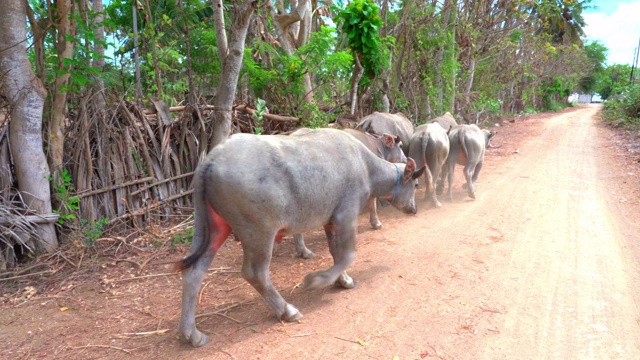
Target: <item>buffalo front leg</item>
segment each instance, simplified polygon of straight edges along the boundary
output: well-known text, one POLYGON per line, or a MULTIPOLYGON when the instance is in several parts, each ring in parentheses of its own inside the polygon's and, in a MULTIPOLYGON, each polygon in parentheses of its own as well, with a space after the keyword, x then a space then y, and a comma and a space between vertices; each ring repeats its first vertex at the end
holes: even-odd
POLYGON ((377 211, 376 198, 370 198, 368 201, 368 206, 370 217, 370 223, 373 228, 377 230, 381 228, 382 227, 382 223, 380 221, 378 217, 377 211))
POLYGON ((270 278, 269 271, 269 266, 272 254, 272 249, 275 238, 275 234, 265 237, 259 235, 243 233, 240 237, 244 254, 242 270, 241 273, 244 279, 255 288, 270 306, 279 320, 290 322, 297 321, 304 316, 292 305, 287 303, 275 288, 270 278), (263 239, 271 239, 266 241, 263 239))
POLYGON ((326 270, 313 272, 307 275, 304 280, 305 288, 311 289, 335 284, 344 288, 351 288, 355 287, 354 281, 346 274, 346 270, 355 258, 355 247, 356 217, 349 217, 351 221, 335 222, 325 226, 325 231, 329 245, 330 251, 334 261, 334 265, 326 270))
POLYGON ((197 296, 201 286, 204 276, 210 265, 213 259, 214 253, 212 249, 209 249, 201 256, 195 264, 183 272, 183 286, 182 309, 179 332, 184 338, 184 340, 189 342, 195 347, 199 347, 205 345, 209 340, 208 336, 199 331, 196 327, 195 320, 195 316, 197 304, 197 296))
POLYGON ((296 250, 296 257, 300 257, 306 259, 314 258, 318 256, 317 255, 307 248, 305 244, 303 235, 301 234, 295 234, 294 237, 295 246, 296 250))

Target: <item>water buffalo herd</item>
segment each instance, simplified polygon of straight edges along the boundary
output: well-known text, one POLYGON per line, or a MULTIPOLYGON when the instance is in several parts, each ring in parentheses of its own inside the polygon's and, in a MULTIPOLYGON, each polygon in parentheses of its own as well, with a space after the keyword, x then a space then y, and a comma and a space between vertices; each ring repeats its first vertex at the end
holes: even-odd
POLYGON ((298 321, 303 315, 296 307, 286 302, 272 284, 269 269, 274 243, 289 235, 294 235, 297 255, 310 258, 314 254, 306 248, 301 233, 323 226, 334 263, 330 268, 308 274, 304 279, 305 288, 312 289, 333 284, 345 288, 352 288, 356 284, 345 271, 355 258, 355 242, 358 215, 365 207, 369 207, 371 227, 378 229, 382 226, 376 211, 376 198, 387 202, 407 214, 416 214, 415 194, 419 176, 425 173, 426 197, 436 206, 441 206, 435 194, 444 191, 444 177, 448 179, 448 198, 452 200, 451 187, 456 162, 463 165, 469 196, 475 198, 475 182, 482 166, 485 149, 493 132, 481 130, 475 125, 458 125, 453 117, 448 113, 416 128, 405 115, 376 112, 360 120, 356 130, 318 129, 303 129, 288 135, 265 135, 235 134, 212 150, 199 164, 193 179, 195 216, 194 235, 189 255, 175 266, 183 272, 182 310, 179 331, 183 339, 196 347, 206 344, 209 338, 196 328, 195 318, 197 298, 205 274, 217 251, 232 231, 241 244, 244 256, 241 274, 262 296, 281 321, 298 321))

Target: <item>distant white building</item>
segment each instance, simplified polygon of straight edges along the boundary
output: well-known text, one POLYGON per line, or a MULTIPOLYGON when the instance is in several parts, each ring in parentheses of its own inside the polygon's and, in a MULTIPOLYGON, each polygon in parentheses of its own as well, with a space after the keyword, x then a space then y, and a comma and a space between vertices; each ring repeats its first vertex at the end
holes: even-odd
POLYGON ((575 92, 569 96, 567 101, 571 103, 591 103, 593 94, 583 94, 575 92))

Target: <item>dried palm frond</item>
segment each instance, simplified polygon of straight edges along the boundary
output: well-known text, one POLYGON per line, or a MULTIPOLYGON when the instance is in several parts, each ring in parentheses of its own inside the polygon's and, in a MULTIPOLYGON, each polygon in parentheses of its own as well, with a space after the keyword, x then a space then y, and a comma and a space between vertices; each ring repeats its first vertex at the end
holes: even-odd
POLYGON ((0 194, 0 269, 5 270, 15 264, 16 260, 16 247, 20 246, 22 251, 34 252, 33 243, 32 239, 37 239, 38 234, 35 224, 27 220, 24 214, 26 207, 24 204, 17 204, 4 196, 4 194, 0 194))

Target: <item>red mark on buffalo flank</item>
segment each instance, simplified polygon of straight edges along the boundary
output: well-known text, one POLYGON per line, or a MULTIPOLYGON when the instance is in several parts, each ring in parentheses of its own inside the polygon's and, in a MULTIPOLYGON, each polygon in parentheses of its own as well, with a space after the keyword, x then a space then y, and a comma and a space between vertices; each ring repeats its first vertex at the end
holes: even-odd
POLYGON ((209 232, 210 230, 211 243, 215 251, 216 251, 220 248, 231 232, 231 227, 213 208, 209 207, 210 222, 209 226, 210 226, 209 232))
POLYGON ((276 234, 275 241, 279 244, 281 243, 284 236, 284 229, 282 229, 276 234))

